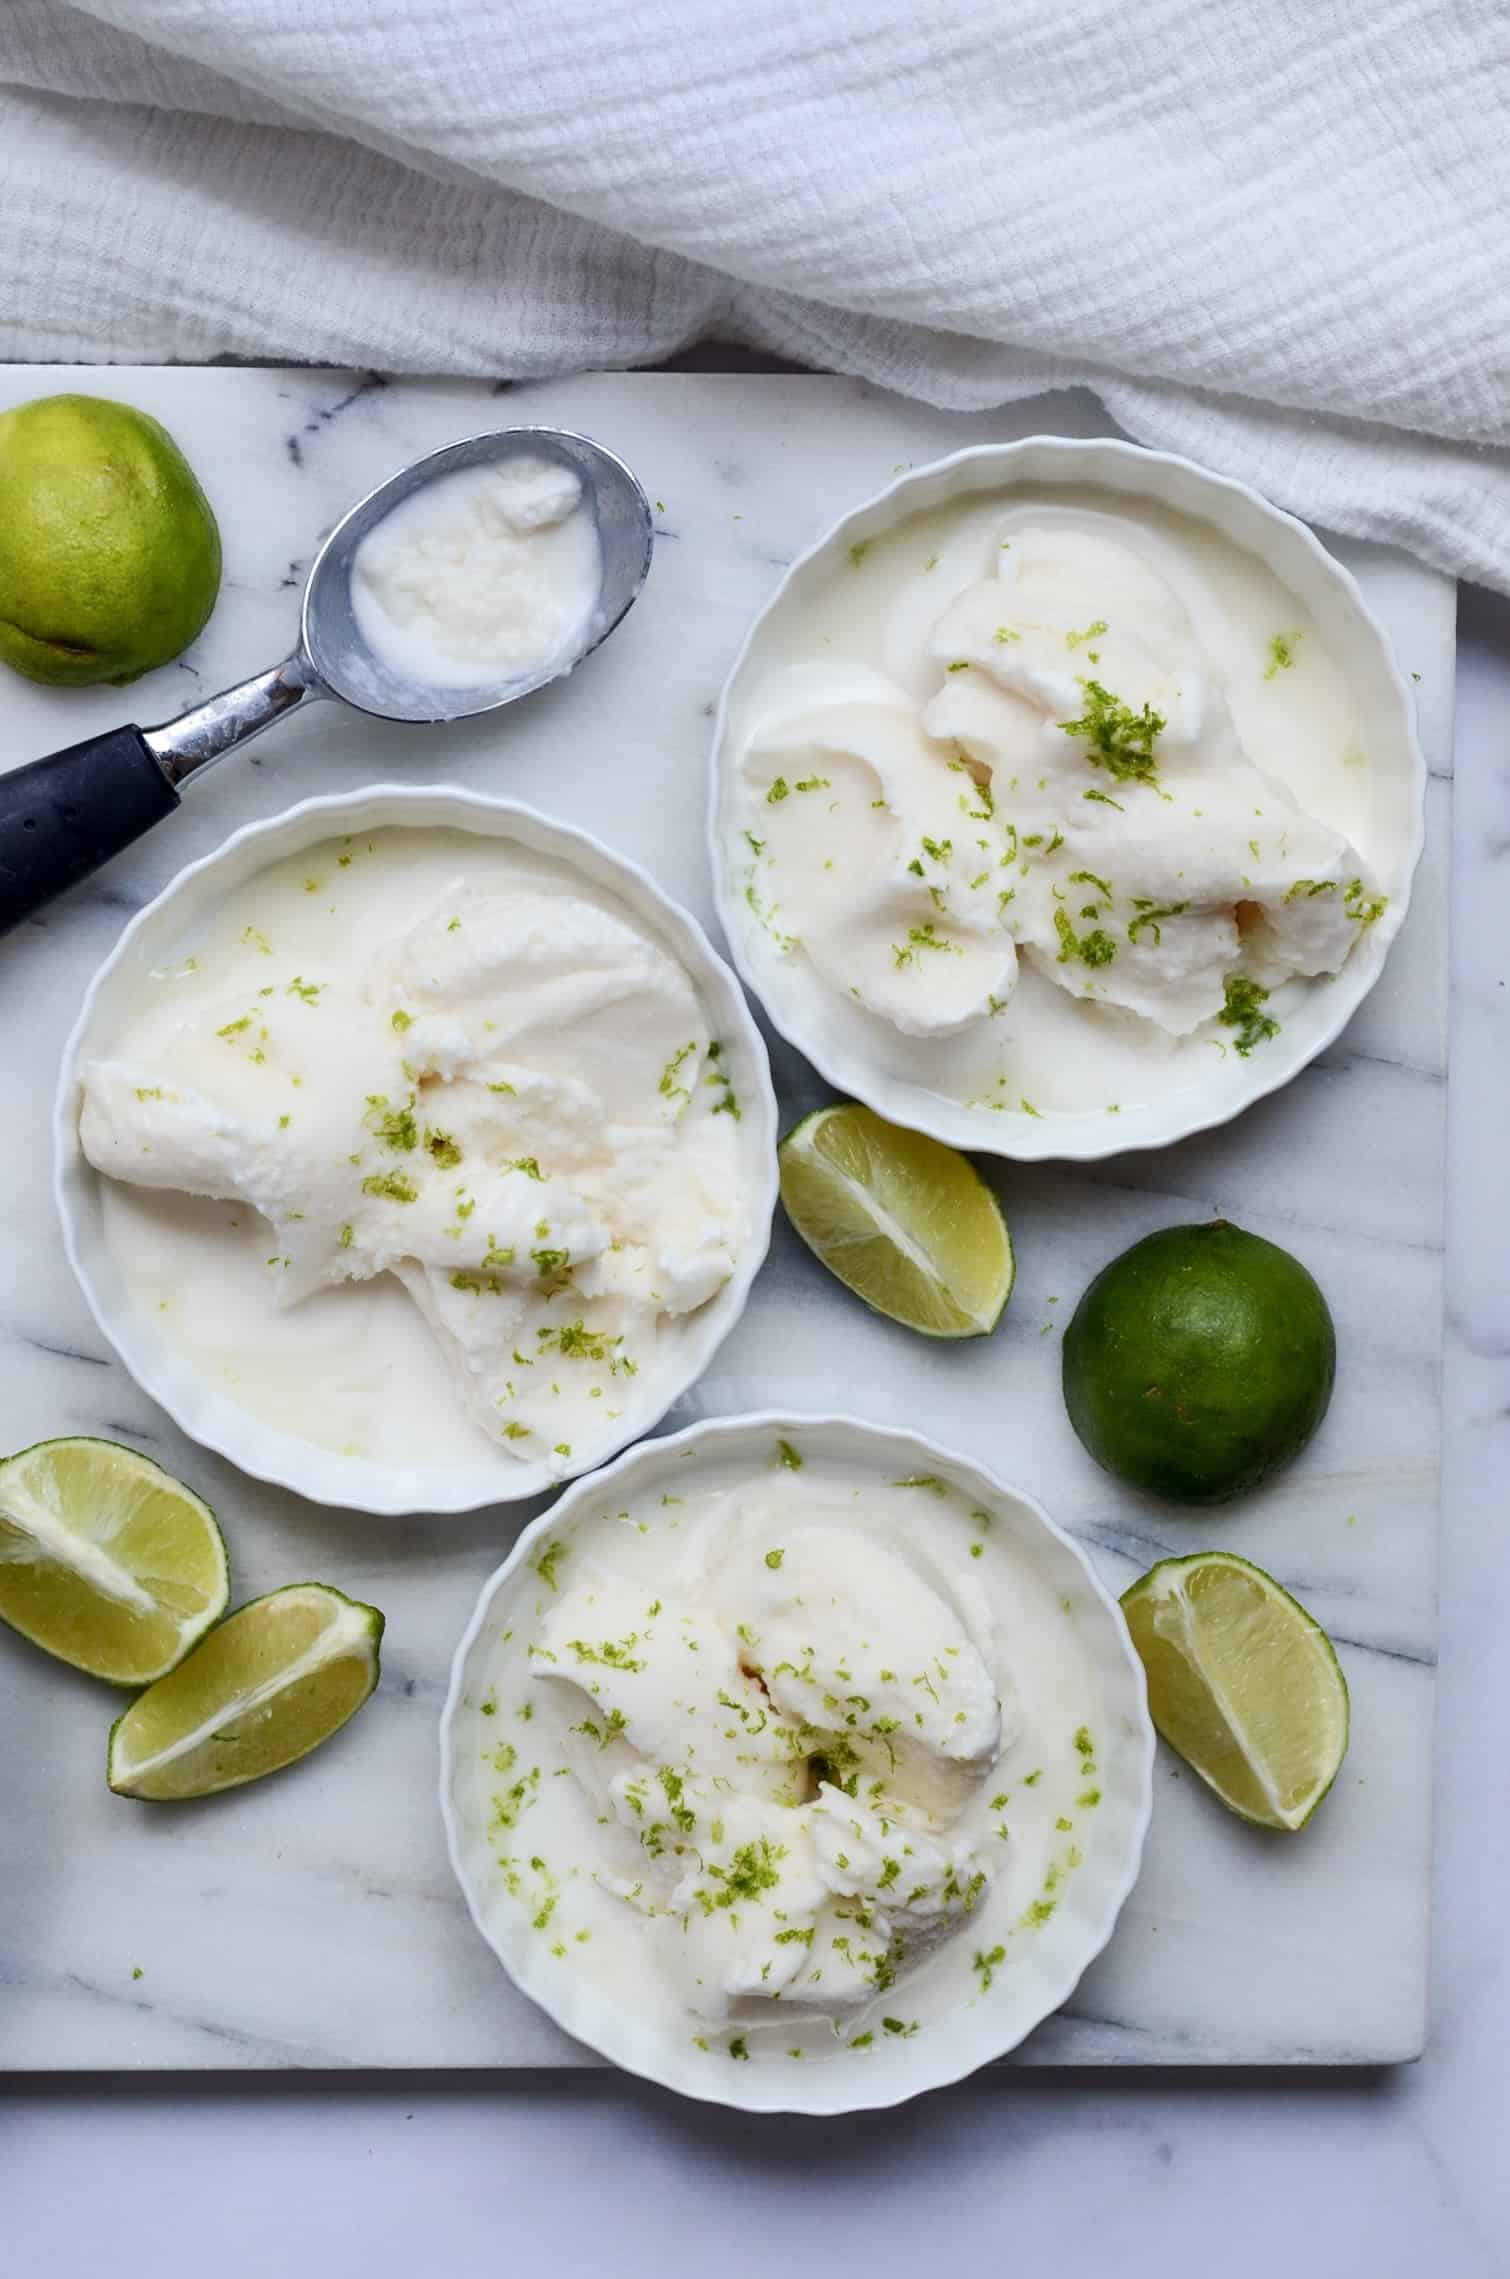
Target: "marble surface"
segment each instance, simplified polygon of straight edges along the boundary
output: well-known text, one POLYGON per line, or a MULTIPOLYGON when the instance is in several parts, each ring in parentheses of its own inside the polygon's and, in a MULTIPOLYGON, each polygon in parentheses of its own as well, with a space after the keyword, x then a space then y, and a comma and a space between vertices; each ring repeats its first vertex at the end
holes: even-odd
MULTIPOLYGON (((17 2069, 572 2066, 583 2056, 512 1992, 469 1927, 445 1863, 434 1796, 434 1728, 450 1652, 480 1583, 534 1505, 465 1519, 381 1521, 321 1510, 247 1481, 181 1438, 112 1360, 66 1274, 47 1202, 46 1127, 53 1065, 85 982, 131 912, 189 858, 308 792, 430 774, 528 798, 603 833, 709 919, 701 840, 705 749, 714 696, 743 627, 785 561, 833 514, 909 460, 1039 427, 1107 432, 1085 397, 961 421, 836 381, 796 378, 591 378, 512 391, 271 372, 122 372, 86 380, 164 417, 201 471, 227 531, 225 598, 191 656, 128 693, 4 690, 7 752, 20 761, 124 715, 149 722, 281 654, 293 634, 301 574, 321 533, 350 500, 406 457, 494 421, 539 417, 587 427, 626 455, 659 503, 658 560, 634 616, 578 680, 504 723, 445 731, 387 729, 318 708, 208 778, 161 831, 0 948, 0 1004, 11 1051, 0 1433, 11 1446, 49 1432, 94 1431, 134 1441, 195 1482, 225 1520, 238 1598, 312 1572, 374 1601, 389 1615, 380 1695, 347 1734, 295 1773, 238 1797, 158 1815, 108 1797, 101 1772, 113 1697, 0 1637, 6 1807, 0 1819, 0 2062, 17 2069)), ((832 1404, 917 1420, 1035 1492, 1089 1547, 1113 1589, 1161 1554, 1218 1540, 1255 1556, 1298 1590, 1337 1638, 1354 1696, 1355 1742, 1336 1795, 1303 1842, 1283 1845, 1230 1821, 1164 1756, 1146 1869, 1110 1951, 1019 2057, 1034 2065, 1378 2062, 1414 2056, 1424 2033, 1435 1572, 1453 589, 1403 561, 1348 549, 1417 684, 1432 775, 1428 847, 1409 924, 1381 985, 1336 1047, 1286 1091, 1223 1132, 1096 1166, 997 1170, 1018 1245, 1019 1284, 1002 1332, 978 1349, 936 1352, 854 1308, 782 1229, 744 1325, 673 1421, 760 1403, 832 1404), (1296 1250, 1322 1279, 1338 1317, 1343 1373, 1325 1432, 1276 1489, 1216 1521, 1136 1505, 1091 1466, 1068 1431, 1057 1389, 1057 1329, 1095 1266, 1150 1227, 1218 1209, 1296 1250)), ((1481 1241, 1458 1288, 1510 1342, 1481 1241)), ((812 1073, 780 1046, 776 1080, 793 1116, 822 1096, 812 1073)), ((0 371, 0 404, 75 380, 0 371)), ((1459 1015, 1487 1028, 1502 1005, 1479 974, 1459 1015)), ((636 2127, 687 2130, 641 2098, 636 2127)))

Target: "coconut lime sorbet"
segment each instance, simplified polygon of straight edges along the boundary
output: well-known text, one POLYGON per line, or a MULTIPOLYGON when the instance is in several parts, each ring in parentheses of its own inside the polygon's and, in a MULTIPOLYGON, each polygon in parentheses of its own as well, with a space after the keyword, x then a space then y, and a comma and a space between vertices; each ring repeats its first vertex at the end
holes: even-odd
POLYGON ((742 1117, 738 1051, 717 1034, 691 974, 639 914, 570 863, 506 838, 438 828, 390 828, 335 838, 271 865, 232 890, 176 960, 138 979, 119 1026, 82 1061, 81 1145, 103 1180, 106 1242, 134 1305, 166 1343, 252 1415, 328 1449, 403 1465, 538 1464, 559 1475, 581 1468, 652 1421, 696 1323, 755 1241, 761 1143, 742 1117))
POLYGON ((478 1908, 505 1955, 519 1957, 530 1989, 564 1996, 571 1979, 717 2063, 855 2058, 992 1997, 1054 1915, 1095 1840, 1106 1729, 1096 1657, 1079 1632, 1092 1598, 1024 1555, 1022 1529, 936 1474, 875 1471, 811 1449, 798 1428, 750 1459, 684 1450, 667 1485, 585 1502, 493 1598, 453 1723, 453 1795, 473 1856, 487 1845, 478 1908))
POLYGON ((1213 530, 1146 501, 1050 490, 957 500, 854 547, 798 611, 778 612, 758 636, 730 707, 723 813, 726 855, 752 957, 777 1008, 822 995, 829 1032, 870 1063, 977 1110, 1117 1112, 1229 1055, 1260 1055, 1308 980, 1338 972, 1388 902, 1372 867, 1374 787, 1353 694, 1302 605, 1261 563, 1213 530))

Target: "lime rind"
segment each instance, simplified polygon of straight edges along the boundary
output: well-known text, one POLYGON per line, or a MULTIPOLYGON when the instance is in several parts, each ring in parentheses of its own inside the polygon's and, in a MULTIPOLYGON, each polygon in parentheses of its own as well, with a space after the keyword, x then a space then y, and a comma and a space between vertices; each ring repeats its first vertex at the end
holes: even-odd
POLYGON ((988 1336, 1001 1321, 1016 1276, 1011 1238, 996 1198, 973 1165, 955 1150, 929 1137, 891 1125, 858 1103, 828 1105, 803 1118, 780 1142, 780 1184, 788 1219, 801 1240, 830 1272, 877 1315, 937 1340, 988 1336))
POLYGON ((40 1557, 12 1556, 0 1563, 0 1622, 65 1664, 111 1684, 138 1689, 171 1672, 220 1618, 229 1599, 229 1564, 223 1535, 210 1504, 149 1456, 100 1436, 70 1435, 35 1442, 0 1463, 0 1511, 17 1539, 37 1545, 40 1557), (196 1536, 194 1549, 209 1557, 184 1560, 196 1572, 187 1590, 169 1590, 170 1577, 157 1570, 144 1579, 102 1545, 85 1524, 68 1525, 69 1515, 41 1493, 37 1475, 51 1470, 57 1457, 73 1452, 100 1452, 91 1508, 95 1512, 114 1487, 117 1503, 130 1501, 120 1490, 129 1481, 180 1506, 196 1536), (157 1661, 129 1657, 119 1636, 112 1652, 106 1641, 124 1614, 144 1616, 172 1633, 168 1650, 157 1661), (51 1567, 57 1575, 56 1587, 30 1608, 14 1585, 51 1567), (92 1652, 79 1646, 92 1624, 97 1634, 92 1652), (184 1597, 201 1602, 185 1612, 184 1597))
POLYGON ((1125 1591, 1120 1602, 1147 1677, 1150 1714, 1162 1737, 1233 1813, 1254 1825, 1294 1834, 1307 1825, 1335 1783, 1349 1746, 1351 1709, 1347 1682, 1331 1639, 1316 1618, 1268 1572, 1241 1555, 1218 1550, 1162 1559, 1125 1591), (1264 1603, 1278 1614, 1295 1638, 1304 1640, 1320 1682, 1316 1698, 1331 1712, 1324 1731, 1318 1719, 1314 1732, 1314 1775, 1295 1804, 1288 1805, 1278 1792, 1269 1763, 1253 1743, 1243 1715, 1219 1673, 1220 1656, 1200 1653, 1200 1625, 1187 1585, 1200 1571, 1236 1573, 1251 1579, 1264 1603), (1196 1736, 1179 1728, 1137 1615, 1149 1611, 1154 1641, 1168 1647, 1173 1643, 1157 1621, 1160 1607, 1180 1609, 1180 1639, 1172 1648, 1194 1675, 1230 1743, 1241 1758, 1268 1808, 1254 1809, 1190 1745, 1196 1736))
POLYGON ((293 1599, 314 1598, 335 1610, 335 1620, 290 1659, 273 1665, 264 1678, 230 1693, 208 1690, 195 1716, 173 1738, 133 1755, 127 1752, 134 1728, 164 1708, 164 1686, 171 1683, 170 1717, 193 1686, 195 1656, 188 1657, 161 1683, 148 1688, 111 1726, 107 1747, 107 1783, 114 1793, 149 1803, 176 1802, 217 1794, 281 1770, 303 1758, 344 1727, 375 1691, 381 1675, 380 1647, 386 1620, 380 1610, 323 1583, 288 1584, 240 1607, 199 1644, 225 1652, 227 1632, 293 1599), (345 1701, 300 1720, 289 1713, 307 1708, 308 1689, 351 1662, 360 1665, 362 1681, 345 1701), (239 1720, 258 1718, 256 1754, 238 1759, 242 1738, 232 1730, 239 1720), (189 1778, 163 1779, 175 1765, 188 1769, 189 1778), (284 1736, 276 1734, 279 1702, 285 1703, 284 1736), (204 1774, 197 1778, 185 1760, 204 1761, 204 1774), (293 1697, 302 1686, 307 1697, 295 1704, 293 1697))

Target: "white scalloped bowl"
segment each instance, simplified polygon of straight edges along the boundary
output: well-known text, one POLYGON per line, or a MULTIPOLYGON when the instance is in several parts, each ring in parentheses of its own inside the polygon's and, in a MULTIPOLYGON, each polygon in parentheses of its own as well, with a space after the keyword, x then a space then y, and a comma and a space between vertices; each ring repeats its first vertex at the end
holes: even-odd
POLYGON ((1413 707, 1383 631, 1354 580, 1306 526, 1243 485, 1180 458, 1119 441, 1037 437, 1007 444, 973 447, 905 475, 844 516, 790 566, 749 632, 722 691, 714 728, 708 829, 716 908, 735 965, 777 1029, 835 1087, 898 1123, 954 1145, 1017 1160, 1091 1160, 1168 1144, 1228 1121, 1249 1104, 1285 1085, 1334 1040, 1372 987, 1404 919, 1424 835, 1426 766, 1415 736, 1413 707), (732 713, 782 644, 785 629, 844 568, 851 549, 875 540, 915 515, 965 497, 1000 493, 1004 507, 1021 486, 1056 486, 1146 500, 1213 528, 1272 572, 1305 607, 1357 705, 1374 780, 1372 865, 1390 903, 1335 976, 1286 986, 1281 1033, 1248 1058, 1228 1053, 1191 1081, 1187 1072, 1141 1105, 1123 1105, 1117 1113, 973 1109, 880 1064, 872 1018, 816 981, 801 957, 783 958, 747 905, 741 879, 729 730, 732 713))
POLYGON ((211 855, 188 867, 133 920, 92 982, 64 1051, 54 1112, 55 1194, 67 1256, 98 1325, 136 1381, 192 1439, 226 1457, 243 1471, 318 1502, 383 1515, 455 1513, 526 1499, 560 1484, 544 1465, 500 1457, 478 1464, 403 1466, 343 1455, 274 1428, 238 1405, 164 1341, 150 1318, 136 1309, 106 1240, 100 1178, 78 1144, 79 1064, 123 1027, 130 980, 190 949, 197 929, 225 896, 268 865, 333 836, 390 826, 448 828, 517 842, 569 865, 618 899, 688 971, 725 1046, 731 1076, 743 1105, 744 1159, 751 1173, 750 1240, 735 1276, 693 1317, 673 1367, 646 1373, 639 1403, 628 1405, 614 1437, 567 1477, 602 1461, 654 1426, 703 1372, 740 1317, 768 1245, 776 1188, 777 1111, 765 1047, 740 987, 694 918, 669 899, 647 873, 588 834, 555 821, 527 806, 456 789, 391 785, 306 800, 278 817, 241 828, 211 855))
MULTIPOLYGON (((1151 1810, 1154 1743, 1142 1670, 1120 1611, 1083 1552, 1034 1501, 975 1462, 912 1433, 879 1427, 850 1416, 762 1412, 700 1423, 678 1434, 643 1443, 571 1489, 525 1531, 484 1589, 456 1653, 440 1730, 440 1800, 450 1857, 474 1922, 515 1985, 567 2032, 626 2070, 694 2098, 750 2110, 827 2114, 889 2106, 959 2079, 1010 2052, 1067 1998, 1109 1939, 1138 1871, 1151 1810), (547 1539, 569 1542, 577 1519, 643 1493, 688 1492, 701 1467, 712 1473, 753 1456, 768 1463, 778 1439, 887 1483, 919 1470, 938 1477, 993 1513, 992 1543, 1004 1542, 1016 1562, 1031 1562, 1074 1624, 1077 1646, 1100 1696, 1097 1774, 1101 1795, 1093 1823, 1082 1821, 1083 1859, 1060 1891, 1051 1920, 1033 1929, 989 1994, 932 2019, 916 2038, 882 2036, 861 2051, 837 2044, 833 2057, 798 2066, 757 2048, 745 2064, 697 2049, 688 2018, 658 2022, 628 1987, 611 1994, 549 1953, 549 1940, 531 1935, 530 1910, 511 1900, 488 1835, 497 1775, 488 1769, 500 1735, 482 1708, 500 1644, 499 1617, 513 1627, 515 1586, 547 1539)), ((893 2000, 904 2007, 909 1980, 904 1972, 893 2000)))

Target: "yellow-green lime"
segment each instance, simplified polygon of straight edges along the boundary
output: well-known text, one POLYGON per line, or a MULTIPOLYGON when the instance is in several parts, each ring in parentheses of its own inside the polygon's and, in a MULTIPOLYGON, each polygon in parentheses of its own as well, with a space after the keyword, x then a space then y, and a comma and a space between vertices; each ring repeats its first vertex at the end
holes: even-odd
POLYGON ((1097 1274, 1076 1308, 1063 1342, 1063 1391, 1072 1425, 1096 1462, 1136 1489, 1177 1502, 1209 1505, 1252 1489, 1306 1446, 1327 1410, 1335 1378, 1336 1340, 1327 1303, 1310 1273, 1288 1251, 1223 1221, 1163 1229, 1133 1245, 1097 1274))
POLYGON ((66 1438, 39 1443, 0 1463, 0 1618, 34 1643, 81 1670, 116 1684, 142 1686, 170 1671, 223 1613, 229 1594, 228 1564, 222 1536, 209 1505, 155 1463, 126 1446, 95 1438, 66 1438))
POLYGON ((1335 1780, 1349 1744, 1349 1696, 1332 1642, 1307 1610, 1262 1569, 1230 1553, 1207 1552, 1159 1562, 1124 1594, 1121 1604, 1147 1676, 1150 1713, 1160 1734, 1234 1812, 1265 1827, 1294 1832, 1307 1822, 1335 1780))
POLYGON ((932 1138, 891 1125, 863 1106, 851 1104, 820 1109, 794 1128, 779 1149, 780 1190, 787 1214, 800 1237, 835 1275, 877 1312, 925 1334, 947 1339, 979 1336, 996 1328, 1015 1279, 1012 1246, 999 1206, 983 1180, 963 1155, 932 1138))
POLYGON ((210 1633, 181 1665, 142 1694, 111 1729, 107 1767, 108 1784, 118 1793, 156 1802, 206 1796, 259 1778, 303 1757, 342 1727, 370 1696, 377 1683, 384 1618, 379 1611, 320 1583, 288 1585, 239 1609, 210 1633))
POLYGON ((221 568, 220 538, 214 514, 188 462, 161 423, 134 408, 105 398, 66 393, 26 402, 0 415, 0 659, 34 680, 62 687, 127 682, 178 655, 201 630, 217 599, 221 568))

